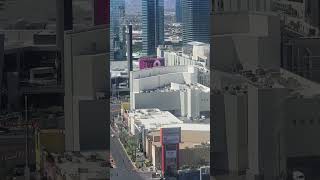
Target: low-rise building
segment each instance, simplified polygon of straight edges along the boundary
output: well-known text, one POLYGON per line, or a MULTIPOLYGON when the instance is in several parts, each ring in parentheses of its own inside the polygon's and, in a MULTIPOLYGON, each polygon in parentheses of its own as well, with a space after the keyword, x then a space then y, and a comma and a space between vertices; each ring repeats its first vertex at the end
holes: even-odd
POLYGON ((128 118, 128 127, 130 131, 130 133, 136 137, 138 141, 142 146, 144 150, 145 148, 145 138, 146 134, 151 131, 159 128, 163 126, 163 125, 176 124, 180 124, 184 123, 176 117, 174 115, 167 111, 161 111, 158 109, 138 109, 130 112, 129 111, 128 118))
MULTIPOLYGON (((184 124, 179 124, 163 125, 162 128, 166 128, 181 127, 181 142, 179 145, 179 164, 180 168, 188 166, 188 167, 208 165, 210 161, 210 124, 192 124, 182 123, 184 124)), ((161 149, 162 147, 160 141, 160 129, 151 132, 147 134, 147 138, 145 140, 146 147, 144 152, 146 156, 152 163, 153 167, 158 168, 156 169, 161 169, 161 149)))

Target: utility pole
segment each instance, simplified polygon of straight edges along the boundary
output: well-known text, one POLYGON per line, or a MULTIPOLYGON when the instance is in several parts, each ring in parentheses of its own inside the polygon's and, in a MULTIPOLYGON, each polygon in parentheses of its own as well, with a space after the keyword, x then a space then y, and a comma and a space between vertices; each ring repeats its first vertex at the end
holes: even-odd
POLYGON ((25 132, 26 130, 26 137, 25 141, 26 139, 25 160, 25 170, 24 172, 25 180, 30 180, 30 170, 28 166, 28 158, 29 154, 28 147, 28 137, 29 139, 28 130, 28 111, 27 106, 28 108, 27 100, 27 96, 25 96, 25 121, 26 127, 25 132))

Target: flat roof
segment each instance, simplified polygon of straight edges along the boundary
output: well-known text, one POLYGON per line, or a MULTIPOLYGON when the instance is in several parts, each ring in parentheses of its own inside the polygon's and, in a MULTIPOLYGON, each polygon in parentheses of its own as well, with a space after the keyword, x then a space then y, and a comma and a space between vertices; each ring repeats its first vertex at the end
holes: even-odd
POLYGON ((201 42, 195 41, 193 41, 186 44, 197 46, 201 46, 208 45, 209 47, 209 44, 201 42))
POLYGON ((129 117, 134 118, 136 125, 142 125, 146 128, 144 129, 156 129, 165 125, 176 124, 180 124, 184 122, 180 120, 168 111, 161 111, 158 109, 138 109, 131 112, 129 113, 129 117))
MULTIPOLYGON (((63 160, 60 164, 57 160, 56 166, 60 169, 62 175, 63 174, 70 175, 75 174, 79 174, 79 168, 88 170, 88 173, 86 173, 87 177, 90 178, 105 178, 108 173, 108 168, 106 167, 101 166, 101 162, 102 163, 107 161, 108 153, 107 151, 90 151, 88 152, 81 152, 79 157, 78 155, 68 153, 69 157, 72 157, 72 161, 70 161, 64 158, 60 158, 63 160), (94 160, 90 159, 90 155, 96 155, 96 160, 94 160)), ((55 154, 53 154, 55 158, 59 158, 59 155, 55 154)))
POLYGON ((178 89, 178 90, 191 89, 198 89, 204 92, 210 92, 210 88, 199 83, 191 84, 185 84, 171 83, 171 88, 174 85, 180 85, 178 89))
POLYGON ((181 131, 197 131, 210 132, 210 124, 203 124, 187 123, 183 123, 181 124, 172 124, 164 125, 161 127, 166 128, 177 127, 181 127, 181 131))

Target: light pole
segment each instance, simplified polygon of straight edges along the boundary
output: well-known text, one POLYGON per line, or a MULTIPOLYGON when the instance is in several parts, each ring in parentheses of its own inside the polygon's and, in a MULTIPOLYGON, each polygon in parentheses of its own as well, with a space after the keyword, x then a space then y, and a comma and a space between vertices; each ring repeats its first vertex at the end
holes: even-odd
POLYGON ((27 101, 27 96, 25 96, 25 118, 26 130, 25 128, 26 133, 26 137, 25 141, 26 145, 25 154, 25 170, 24 172, 25 180, 30 180, 30 170, 28 166, 28 158, 29 154, 28 149, 28 114, 27 110, 28 112, 27 106, 28 108, 27 101))

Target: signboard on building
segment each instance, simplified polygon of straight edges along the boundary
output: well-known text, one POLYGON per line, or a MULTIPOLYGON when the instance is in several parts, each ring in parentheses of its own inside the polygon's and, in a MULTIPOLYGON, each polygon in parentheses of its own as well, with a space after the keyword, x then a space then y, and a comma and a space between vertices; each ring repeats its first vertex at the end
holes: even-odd
POLYGON ((171 151, 169 150, 167 151, 166 152, 166 158, 176 158, 177 156, 176 157, 177 154, 175 150, 171 151))
POLYGON ((164 66, 165 64, 164 58, 148 57, 143 57, 139 59, 139 69, 154 68, 152 67, 164 66))
POLYGON ((177 172, 179 165, 179 144, 181 141, 181 130, 180 126, 175 128, 161 128, 160 131, 160 141, 162 145, 162 173, 165 175, 175 175, 177 172))
POLYGON ((160 140, 162 144, 177 144, 181 142, 181 128, 179 127, 175 128, 161 128, 161 138, 160 140))

